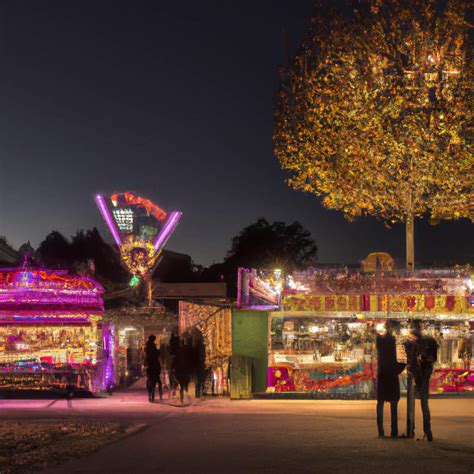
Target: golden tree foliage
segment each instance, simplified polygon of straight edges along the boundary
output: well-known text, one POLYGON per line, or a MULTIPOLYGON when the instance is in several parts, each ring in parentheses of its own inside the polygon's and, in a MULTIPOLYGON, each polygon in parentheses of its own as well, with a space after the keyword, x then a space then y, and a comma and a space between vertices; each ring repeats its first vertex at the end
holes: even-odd
POLYGON ((469 2, 465 0, 367 0, 336 2, 329 0, 319 2, 294 62, 288 69, 278 96, 274 134, 275 152, 283 169, 290 173, 289 185, 295 189, 313 193, 321 197, 326 207, 342 211, 349 220, 361 215, 373 215, 392 222, 402 221, 428 213, 433 218, 473 217, 468 204, 474 192, 474 160, 472 146, 472 74, 473 66, 468 17, 469 2))

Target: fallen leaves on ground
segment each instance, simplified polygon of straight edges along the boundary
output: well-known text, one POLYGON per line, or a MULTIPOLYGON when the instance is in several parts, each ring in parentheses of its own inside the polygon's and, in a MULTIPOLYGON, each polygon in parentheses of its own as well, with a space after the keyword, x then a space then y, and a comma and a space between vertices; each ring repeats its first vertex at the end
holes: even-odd
POLYGON ((84 455, 93 451, 104 445, 117 440, 137 430, 138 426, 116 422, 100 421, 74 420, 59 421, 55 420, 27 421, 0 421, 0 473, 5 474, 37 472, 47 466, 64 461, 70 457, 76 457, 84 455))

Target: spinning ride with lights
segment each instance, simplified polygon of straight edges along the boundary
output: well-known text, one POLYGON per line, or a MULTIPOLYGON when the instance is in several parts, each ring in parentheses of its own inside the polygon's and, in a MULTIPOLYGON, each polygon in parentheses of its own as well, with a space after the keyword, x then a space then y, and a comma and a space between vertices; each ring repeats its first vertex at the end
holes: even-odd
POLYGON ((148 199, 138 196, 129 192, 115 193, 108 197, 98 193, 95 199, 97 206, 111 233, 119 249, 123 263, 132 275, 130 286, 135 286, 141 281, 145 281, 148 286, 148 299, 150 305, 152 296, 151 275, 158 262, 159 258, 166 243, 176 227, 183 213, 175 211, 168 213, 148 199))

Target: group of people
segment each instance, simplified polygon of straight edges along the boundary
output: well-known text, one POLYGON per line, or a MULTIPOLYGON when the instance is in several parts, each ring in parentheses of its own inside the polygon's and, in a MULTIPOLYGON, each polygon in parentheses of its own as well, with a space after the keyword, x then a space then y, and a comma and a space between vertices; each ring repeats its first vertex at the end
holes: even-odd
MULTIPOLYGON (((379 437, 385 435, 383 421, 384 402, 389 402, 391 411, 391 437, 398 438, 398 403, 400 399, 400 388, 399 375, 407 368, 408 374, 407 401, 407 437, 414 437, 414 413, 415 397, 420 398, 423 417, 423 431, 429 442, 433 440, 428 400, 430 380, 434 364, 437 359, 437 343, 433 337, 423 335, 421 321, 416 320, 411 323, 411 335, 403 344, 406 362, 398 360, 397 355, 400 329, 398 321, 387 320, 385 324, 385 334, 377 336, 376 342, 377 354, 377 424, 379 437)), ((179 396, 182 404, 192 378, 195 383, 195 395, 198 399, 203 393, 205 373, 205 348, 201 334, 197 331, 193 334, 185 334, 180 338, 173 333, 168 344, 162 344, 159 350, 156 344, 156 336, 150 335, 145 347, 145 364, 147 380, 146 384, 149 401, 154 402, 157 385, 160 401, 163 397, 162 365, 165 366, 167 384, 172 395, 179 389, 179 396)))
POLYGON ((430 412, 428 402, 430 380, 434 364, 437 359, 437 343, 433 337, 422 334, 422 321, 416 320, 411 323, 411 335, 403 344, 407 363, 397 360, 397 345, 399 334, 399 323, 388 319, 385 326, 386 331, 384 335, 377 336, 376 344, 377 350, 377 424, 379 436, 384 436, 383 415, 384 403, 389 401, 391 410, 391 437, 398 438, 398 404, 400 397, 400 387, 399 376, 406 367, 408 372, 407 401, 407 430, 406 437, 414 438, 414 422, 415 396, 420 399, 423 416, 423 428, 424 434, 428 441, 433 441, 431 426, 430 412))
POLYGON ((154 403, 157 385, 160 400, 163 400, 163 391, 162 368, 166 372, 164 377, 169 388, 170 396, 175 394, 179 389, 180 402, 184 403, 184 395, 188 390, 190 382, 194 378, 195 386, 195 395, 198 399, 202 395, 204 386, 205 358, 205 348, 202 336, 199 331, 195 331, 191 334, 185 334, 180 338, 173 333, 168 344, 162 343, 159 350, 156 344, 156 335, 150 335, 145 345, 144 363, 146 370, 147 383, 146 383, 149 401, 154 403))

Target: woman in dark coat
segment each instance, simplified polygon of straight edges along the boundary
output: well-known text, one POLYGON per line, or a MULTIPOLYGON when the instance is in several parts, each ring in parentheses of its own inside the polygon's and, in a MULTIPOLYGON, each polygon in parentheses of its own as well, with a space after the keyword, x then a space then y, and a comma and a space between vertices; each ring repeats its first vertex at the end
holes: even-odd
POLYGON ((200 398, 203 394, 204 390, 205 372, 205 358, 206 354, 204 341, 202 333, 196 327, 192 332, 192 338, 191 336, 192 344, 191 352, 192 354, 192 366, 195 382, 195 397, 200 398))
POLYGON ((184 401, 184 392, 188 390, 188 386, 190 382, 192 373, 191 347, 188 341, 186 341, 183 339, 179 348, 175 355, 173 362, 173 371, 174 375, 178 382, 180 386, 180 400, 182 404, 184 401))
POLYGON ((160 377, 161 369, 160 358, 160 352, 155 345, 156 336, 150 335, 145 347, 145 363, 147 379, 147 388, 149 401, 154 403, 156 386, 158 383, 160 400, 162 400, 162 383, 160 377))
POLYGON ((377 336, 376 342, 378 366, 377 369, 377 423, 379 436, 384 436, 383 415, 384 403, 389 401, 391 408, 391 437, 398 437, 398 416, 397 412, 400 395, 400 391, 399 374, 405 369, 405 364, 397 362, 396 351, 396 340, 393 333, 394 323, 387 319, 386 324, 386 334, 377 336))

